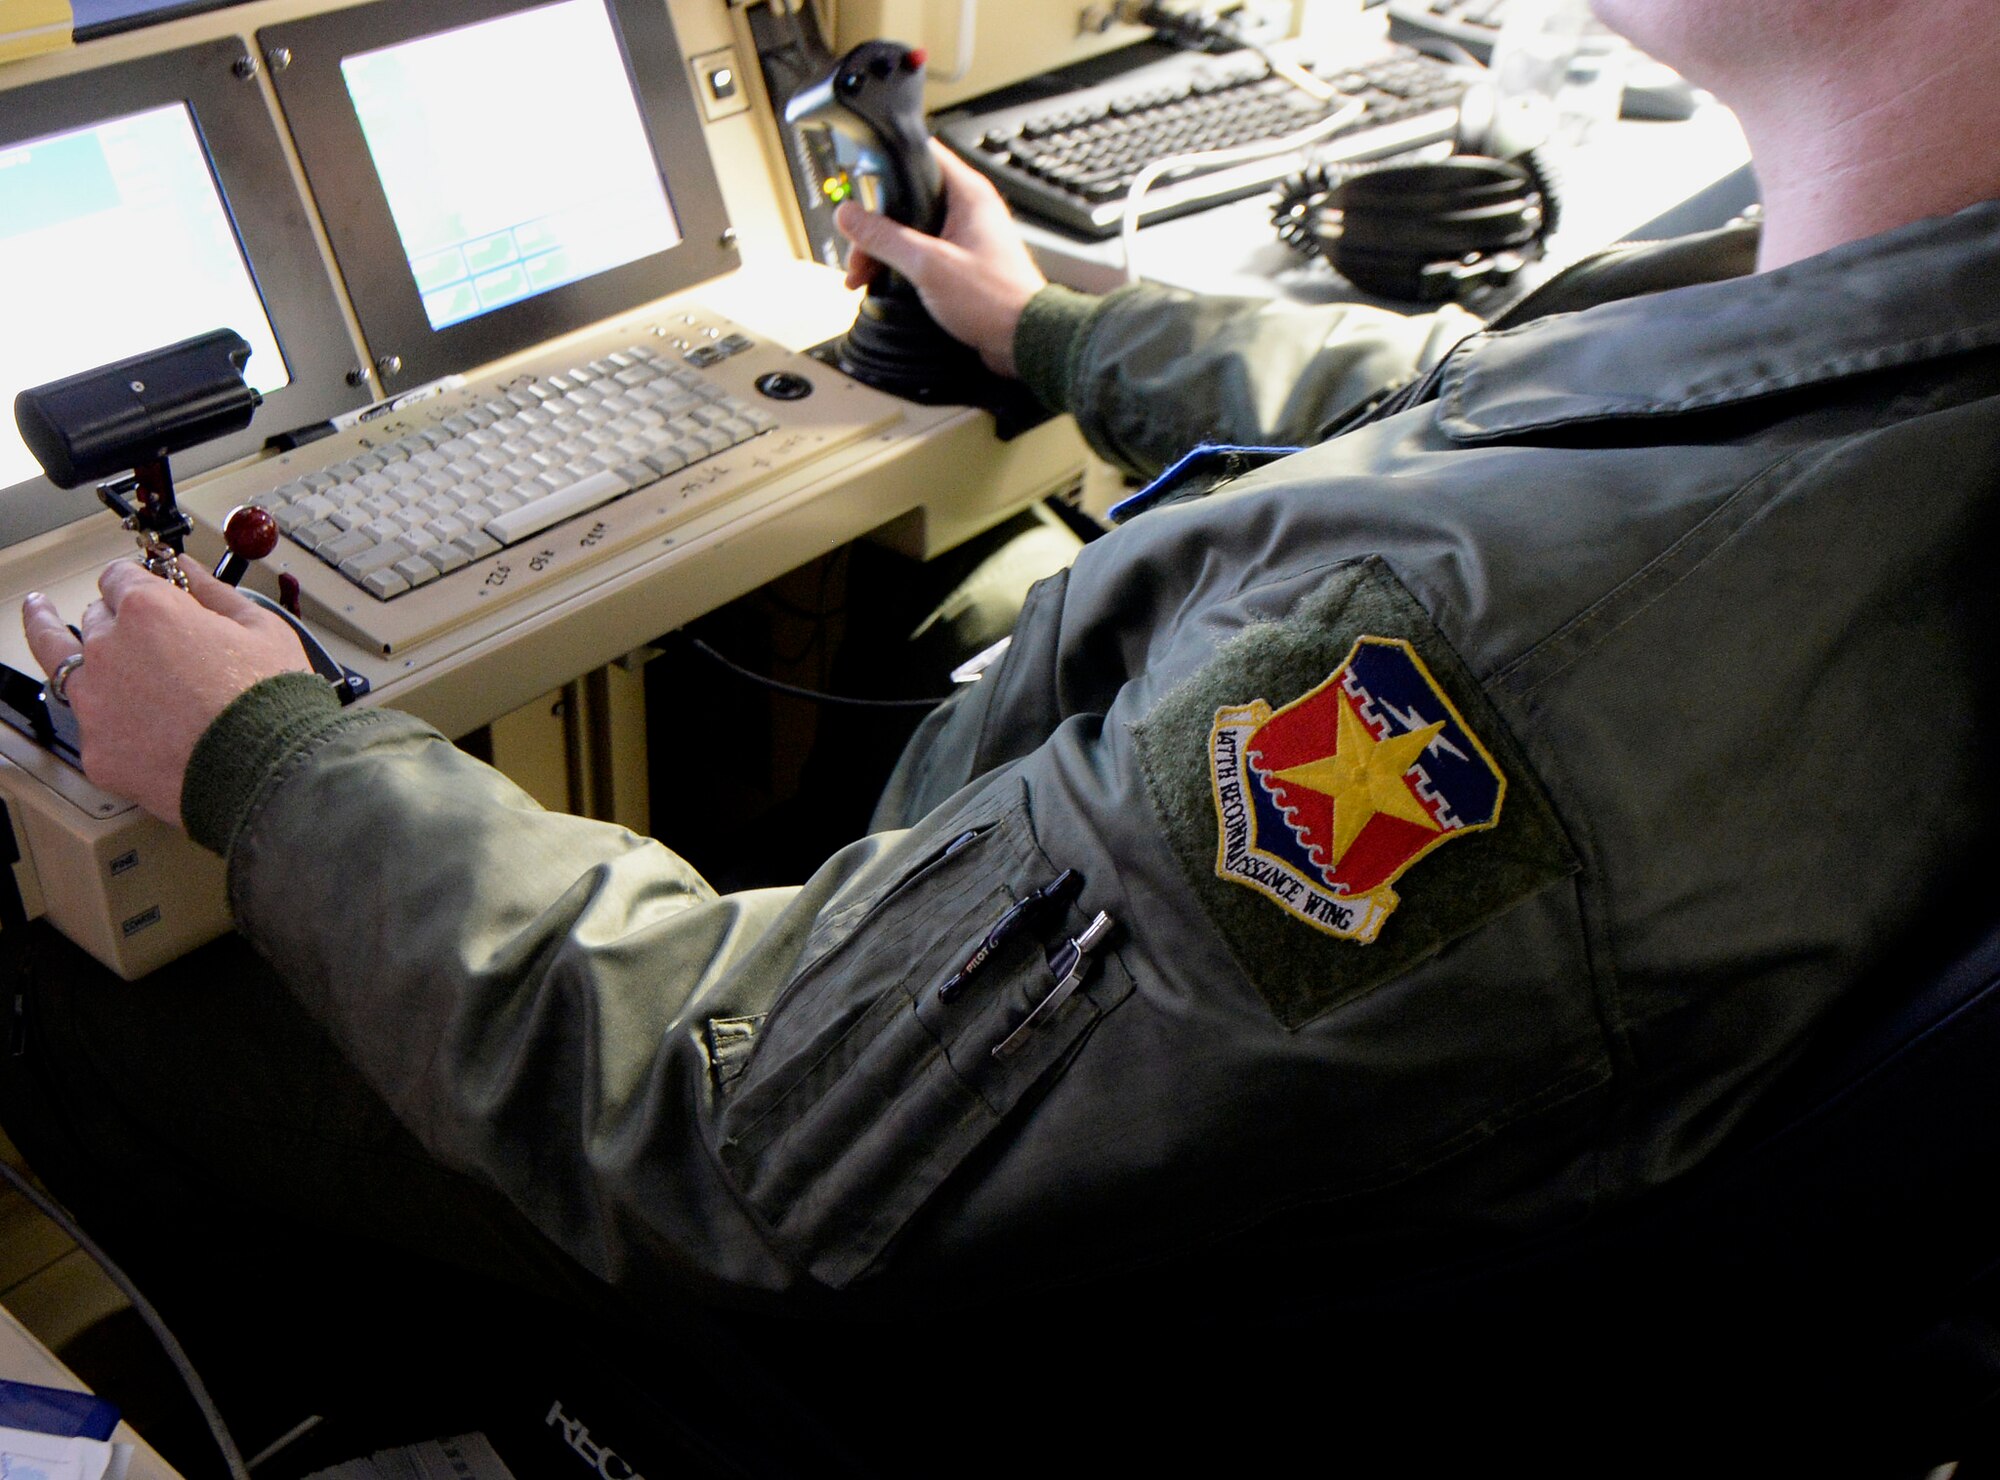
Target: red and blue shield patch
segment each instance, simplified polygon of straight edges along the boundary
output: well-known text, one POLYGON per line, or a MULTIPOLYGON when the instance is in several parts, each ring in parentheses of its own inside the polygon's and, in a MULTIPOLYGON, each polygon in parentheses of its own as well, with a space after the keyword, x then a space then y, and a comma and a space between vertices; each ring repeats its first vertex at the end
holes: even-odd
POLYGON ((1364 943, 1374 940, 1398 901, 1393 882, 1428 853, 1452 839, 1495 826, 1507 785, 1503 774, 1407 641, 1363 634, 1337 669, 1317 687, 1274 712, 1263 700, 1217 710, 1208 741, 1219 828, 1216 875, 1260 892, 1293 915, 1328 934, 1364 943))

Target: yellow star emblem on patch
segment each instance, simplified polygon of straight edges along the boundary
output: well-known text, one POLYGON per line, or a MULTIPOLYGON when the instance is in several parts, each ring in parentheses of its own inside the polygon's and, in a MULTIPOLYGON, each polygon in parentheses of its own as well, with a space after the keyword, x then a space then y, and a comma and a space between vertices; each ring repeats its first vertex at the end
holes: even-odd
POLYGON ((1315 790, 1333 798, 1333 863, 1337 866, 1371 819, 1381 813, 1436 831, 1435 823, 1402 778, 1446 725, 1441 721, 1379 741, 1348 702, 1337 704, 1336 748, 1331 754, 1272 773, 1274 780, 1315 790))

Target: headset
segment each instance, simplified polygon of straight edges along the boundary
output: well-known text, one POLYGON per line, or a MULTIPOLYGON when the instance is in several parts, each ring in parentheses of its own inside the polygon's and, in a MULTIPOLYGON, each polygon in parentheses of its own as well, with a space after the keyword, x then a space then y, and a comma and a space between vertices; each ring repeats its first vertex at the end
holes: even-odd
POLYGON ((1453 152, 1449 158, 1357 166, 1316 166, 1282 183, 1272 215, 1280 239, 1305 256, 1321 256, 1356 287, 1376 296, 1424 304, 1464 299, 1502 284, 1540 256, 1560 214, 1555 174, 1545 154, 1546 128, 1521 110, 1503 108, 1491 83, 1479 83, 1466 93, 1453 152))

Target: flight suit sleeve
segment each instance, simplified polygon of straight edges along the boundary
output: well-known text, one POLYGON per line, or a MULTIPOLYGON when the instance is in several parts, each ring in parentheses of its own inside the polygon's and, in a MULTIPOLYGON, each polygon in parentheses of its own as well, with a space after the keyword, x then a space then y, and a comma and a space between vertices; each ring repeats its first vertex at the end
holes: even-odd
POLYGON ((1019 375, 1047 406, 1071 413, 1099 455, 1131 473, 1149 477, 1200 442, 1256 446, 1312 445, 1383 393, 1425 372, 1481 323, 1456 305, 1413 316, 1362 304, 1307 305, 1263 299, 1218 297, 1141 284, 1095 298, 1053 285, 1031 300, 1017 329, 1014 348, 1019 375))
POLYGON ((1050 986, 1038 936, 1001 942, 970 1001, 953 1007, 934 992, 1016 899, 1057 873, 1036 844, 1020 783, 973 789, 911 830, 875 834, 840 852, 802 886, 718 896, 688 865, 655 842, 610 825, 552 813, 420 722, 388 710, 339 711, 311 677, 293 674, 252 689, 203 736, 184 794, 184 816, 197 840, 225 851, 237 923, 405 1124, 440 1161, 494 1184, 546 1236, 586 1268, 626 1292, 784 1298, 792 1307, 841 1291, 875 1269, 910 1219, 1072 1050, 1130 979, 1099 970, 1052 1027, 1000 1051, 1050 986))
MULTIPOLYGON (((1264 1225, 1283 1208, 1311 1204, 1349 1241, 1386 1226, 1363 1195, 1420 1185, 1441 1209, 1507 1206, 1520 1186, 1565 1173, 1561 1137, 1513 1135, 1518 1153, 1469 1159, 1467 1149, 1582 1103, 1605 1074, 1564 843, 1499 724, 1386 567, 1367 560, 1259 579, 1210 605, 1215 626, 1182 632, 1194 676, 1164 692, 1142 653, 1079 673, 1053 650, 1083 596, 1052 586, 995 682, 1056 684, 1058 699, 1030 735, 960 708, 954 727, 980 725, 985 766, 902 830, 877 833, 838 853, 801 886, 720 896, 660 844, 603 824, 551 814, 423 724, 385 710, 256 720, 253 698, 204 737, 191 829, 225 848, 238 923, 432 1154, 495 1185, 556 1245, 618 1288, 886 1308, 999 1298, 1046 1281, 1051 1249, 1069 1278, 1093 1278, 1264 1225), (1505 824, 1468 833, 1396 886, 1403 902, 1384 939, 1368 946, 1331 935, 1261 863, 1241 877, 1216 873, 1230 815, 1214 798, 1216 728, 1225 709, 1330 704, 1367 633, 1383 633, 1395 708, 1450 713, 1446 738, 1477 772, 1489 754, 1510 779, 1505 824), (1065 992, 1064 945, 1102 915, 1108 931, 1065 992), (1075 886, 1020 929, 995 928, 1071 869, 1075 886), (228 755, 255 757, 233 789, 210 781, 228 755)), ((1456 806, 1497 806, 1453 782, 1456 806)))

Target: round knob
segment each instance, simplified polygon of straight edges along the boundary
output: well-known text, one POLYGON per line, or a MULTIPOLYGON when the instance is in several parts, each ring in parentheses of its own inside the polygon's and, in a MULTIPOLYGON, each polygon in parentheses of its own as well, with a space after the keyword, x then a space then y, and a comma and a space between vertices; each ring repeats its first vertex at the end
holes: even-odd
POLYGON ((270 555, 277 545, 280 530, 276 518, 265 509, 254 505, 243 505, 234 509, 226 518, 223 531, 225 543, 232 554, 251 561, 262 559, 270 555))

